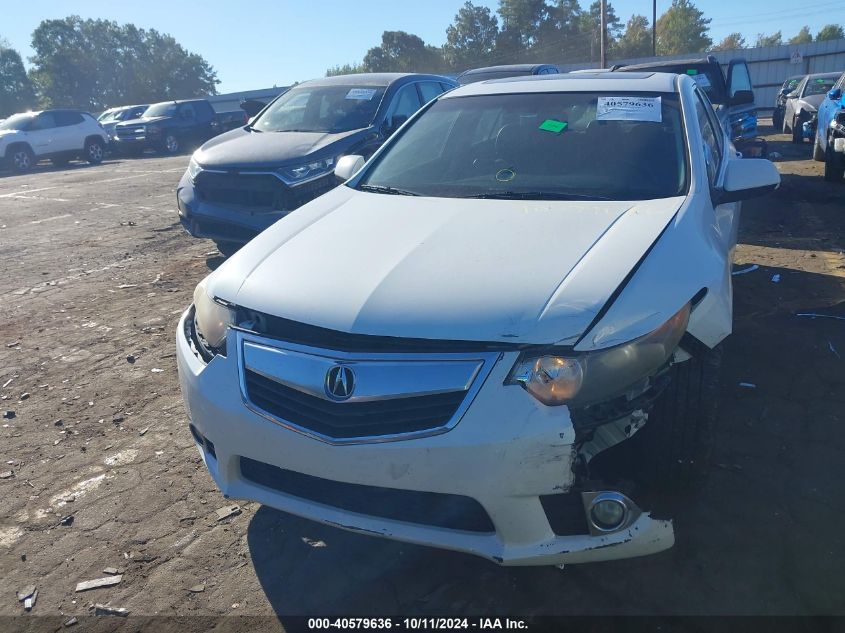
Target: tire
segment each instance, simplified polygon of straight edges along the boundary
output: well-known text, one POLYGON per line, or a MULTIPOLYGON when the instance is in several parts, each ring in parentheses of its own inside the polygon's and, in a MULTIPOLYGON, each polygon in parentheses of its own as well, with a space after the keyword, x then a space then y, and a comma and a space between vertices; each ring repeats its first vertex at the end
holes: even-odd
POLYGON ((178 153, 181 149, 181 144, 175 133, 169 131, 164 133, 164 138, 163 138, 160 151, 165 154, 174 155, 178 153))
POLYGON ((103 160, 105 156, 105 148, 102 141, 96 138, 87 139, 84 146, 84 158, 88 163, 93 165, 100 164, 103 160))
POLYGON ((215 243, 219 252, 225 257, 229 257, 235 254, 242 246, 244 245, 236 242, 222 241, 216 241, 215 239, 215 243))
POLYGON ((829 139, 825 155, 825 159, 824 180, 830 182, 841 182, 845 173, 845 166, 843 166, 843 158, 837 157, 833 149, 832 139, 829 139))
POLYGON ((793 122, 791 130, 792 134, 792 143, 799 144, 803 143, 803 125, 804 119, 803 115, 799 115, 793 119, 793 122))
POLYGON ((677 492, 692 488, 707 474, 714 444, 714 439, 722 348, 718 346, 711 350, 702 345, 698 356, 670 367, 671 382, 657 400, 645 426, 633 439, 639 442, 638 453, 642 466, 639 475, 642 484, 657 492, 677 492))
POLYGON ((17 145, 8 149, 6 155, 9 166, 14 172, 23 173, 30 171, 36 163, 36 159, 34 154, 30 148, 26 145, 17 145))
POLYGON ((819 141, 819 131, 817 130, 814 136, 813 150, 812 157, 814 161, 821 162, 825 162, 825 152, 821 147, 819 141))
POLYGON ((773 112, 772 121, 773 127, 775 130, 782 129, 783 123, 783 115, 780 110, 776 110, 773 112))

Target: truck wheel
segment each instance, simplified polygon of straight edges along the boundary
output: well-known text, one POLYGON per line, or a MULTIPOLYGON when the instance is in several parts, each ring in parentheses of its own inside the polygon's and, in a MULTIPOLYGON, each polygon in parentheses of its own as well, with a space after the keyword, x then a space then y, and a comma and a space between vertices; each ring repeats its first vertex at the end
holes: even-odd
POLYGON ((825 152, 821 147, 819 141, 819 131, 817 130, 814 137, 813 152, 812 157, 814 161, 823 162, 825 159, 825 152))
POLYGON ((825 155, 825 162, 824 179, 829 182, 838 182, 842 181, 845 174, 845 166, 843 166, 843 159, 837 156, 833 149, 832 139, 829 138, 825 155))
POLYGON ((675 492, 693 487, 707 472, 713 447, 722 349, 720 345, 711 350, 702 345, 702 351, 695 357, 672 366, 670 370, 671 382, 655 403, 644 428, 635 435, 633 440, 639 443, 637 454, 641 460, 640 479, 650 490, 662 492, 675 492))
POLYGON ((89 139, 85 142, 84 151, 84 156, 88 163, 93 164, 98 164, 102 162, 105 154, 105 150, 102 142, 97 139, 89 139))
POLYGON ((180 145, 178 137, 174 133, 170 132, 166 132, 162 144, 162 152, 169 154, 177 154, 180 149, 180 145))
POLYGON ((803 114, 794 118, 791 131, 792 131, 792 142, 798 144, 803 143, 803 126, 804 118, 803 114))
POLYGON ((31 149, 26 145, 17 145, 9 149, 6 156, 10 167, 14 172, 23 173, 29 171, 34 166, 36 161, 35 156, 31 149))
POLYGON ((243 246, 244 245, 236 242, 222 241, 215 241, 218 250, 224 257, 229 257, 235 254, 243 246))

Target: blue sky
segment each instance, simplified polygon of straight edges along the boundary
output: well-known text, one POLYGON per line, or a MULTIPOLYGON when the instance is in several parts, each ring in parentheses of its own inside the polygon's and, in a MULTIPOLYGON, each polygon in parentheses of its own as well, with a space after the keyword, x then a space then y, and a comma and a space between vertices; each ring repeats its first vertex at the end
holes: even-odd
MULTIPOLYGON (((41 20, 78 14, 85 18, 103 18, 169 33, 186 48, 205 57, 218 72, 221 93, 287 84, 323 75, 330 66, 360 61, 370 46, 378 45, 383 30, 403 30, 420 35, 428 44, 439 45, 445 41, 445 31, 464 0, 427 0, 418 3, 405 0, 320 0, 307 2, 303 0, 250 1, 210 0, 182 2, 171 0, 143 0, 139 2, 80 0, 30 0, 12 10, 3 11, 0 34, 26 58, 32 55, 31 33, 41 20)), ((716 42, 732 31, 740 31, 751 45, 759 32, 770 33, 781 29, 785 38, 792 36, 806 23, 814 34, 827 22, 845 23, 842 1, 820 0, 748 0, 729 2, 725 0, 697 0, 696 4, 711 20, 711 36, 716 42)), ((610 0, 623 22, 635 13, 651 15, 651 0, 610 0)), ((657 0, 658 16, 671 4, 671 0, 657 0)), ((498 0, 474 0, 493 9, 498 6, 498 0)), ((582 6, 587 6, 590 0, 581 0, 582 6)))

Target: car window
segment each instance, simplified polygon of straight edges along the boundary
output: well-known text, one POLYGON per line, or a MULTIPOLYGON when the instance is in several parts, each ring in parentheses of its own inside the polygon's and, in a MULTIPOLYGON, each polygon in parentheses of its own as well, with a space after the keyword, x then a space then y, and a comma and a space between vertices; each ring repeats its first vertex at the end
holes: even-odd
POLYGON ((61 111, 53 113, 57 128, 60 127, 76 125, 83 122, 83 119, 80 113, 76 112, 61 111))
POLYGON ((395 117, 400 116, 404 116, 409 119, 422 105, 419 98, 415 84, 410 84, 401 88, 392 101, 387 113, 387 120, 389 121, 395 117))
POLYGON ((288 132, 292 131, 337 133, 366 128, 372 124, 385 91, 384 86, 350 85, 337 84, 327 85, 314 85, 304 84, 290 90, 278 98, 265 108, 251 126, 260 132, 288 132))
POLYGON ((421 195, 447 198, 584 199, 642 200, 683 195, 687 188, 686 142, 677 93, 630 93, 568 92, 564 93, 517 93, 444 98, 433 103, 385 149, 356 186, 392 187, 421 195))
POLYGON ((196 119, 196 112, 192 103, 184 103, 179 107, 180 116, 185 119, 190 120, 196 119))
POLYGON ((174 116, 178 106, 172 102, 161 102, 163 103, 154 104, 150 106, 145 110, 144 115, 145 117, 174 116))
POLYGON ((739 91, 753 91, 752 83, 749 74, 747 66, 745 63, 737 63, 732 66, 731 74, 730 97, 734 97, 739 91))
POLYGON ((57 125, 53 113, 47 112, 43 112, 36 117, 31 127, 32 130, 43 130, 55 128, 57 125))
POLYGON ((423 103, 427 103, 438 96, 444 91, 442 88, 440 83, 432 81, 423 81, 418 84, 423 103))
POLYGON ((719 128, 715 129, 709 112, 713 110, 696 90, 695 108, 701 134, 709 182, 715 184, 718 174, 722 156, 722 151, 721 134, 719 128))
POLYGON ((841 88, 845 87, 845 73, 843 73, 838 80, 836 85, 834 86, 837 88, 841 88))

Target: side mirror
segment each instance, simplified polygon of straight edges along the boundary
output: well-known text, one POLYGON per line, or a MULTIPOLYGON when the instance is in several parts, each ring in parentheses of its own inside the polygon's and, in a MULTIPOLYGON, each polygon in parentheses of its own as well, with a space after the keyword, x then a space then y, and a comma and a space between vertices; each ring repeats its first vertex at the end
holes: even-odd
POLYGON ((357 155, 347 155, 340 158, 337 162, 334 173, 337 178, 343 182, 346 182, 353 175, 363 167, 365 163, 363 156, 357 155))
POLYGON ((841 99, 842 95, 842 91, 839 87, 835 89, 831 89, 827 94, 828 98, 834 101, 841 99))
POLYGON ((723 188, 717 192, 714 200, 715 204, 720 204, 739 201, 764 195, 776 189, 780 183, 780 176, 774 164, 769 160, 757 158, 740 159, 736 158, 727 162, 723 188))
POLYGON ((738 90, 733 95, 730 100, 730 105, 739 105, 750 104, 754 103, 754 93, 750 90, 738 90))

